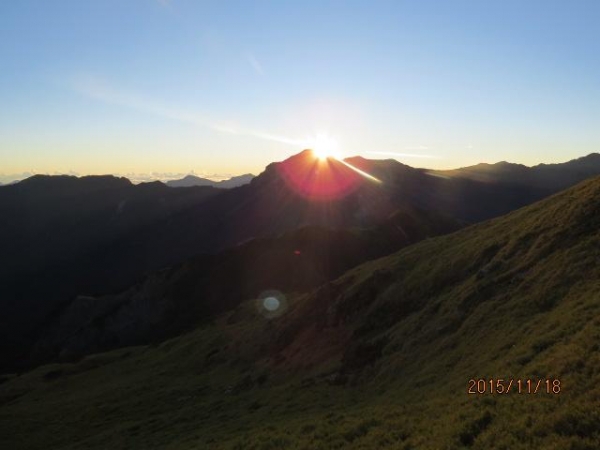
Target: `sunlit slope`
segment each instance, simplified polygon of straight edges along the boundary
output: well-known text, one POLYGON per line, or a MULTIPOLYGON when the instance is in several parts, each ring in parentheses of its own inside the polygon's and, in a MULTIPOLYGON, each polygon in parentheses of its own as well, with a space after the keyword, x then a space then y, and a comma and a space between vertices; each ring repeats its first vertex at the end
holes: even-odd
MULTIPOLYGON (((396 254, 355 268, 302 306, 317 316, 327 310, 328 321, 353 330, 352 342, 386 338, 382 353, 395 379, 413 365, 408 358, 417 353, 437 365, 443 358, 455 370, 463 366, 467 374, 472 362, 477 362, 479 369, 521 370, 519 365, 512 365, 510 356, 523 351, 522 342, 533 340, 539 348, 547 348, 559 338, 560 323, 548 320, 594 320, 600 300, 600 184, 597 179, 501 218, 462 230, 454 234, 420 243, 396 254), (451 358, 452 349, 467 341, 471 342, 473 351, 451 358), (399 366, 392 368, 390 358, 398 358, 399 366), (490 366, 480 365, 487 359, 490 366), (427 348, 432 352, 428 355, 423 353, 427 348)), ((423 361, 417 361, 418 373, 424 374, 423 361)), ((556 366, 547 368, 554 374, 561 368, 556 366)), ((351 351, 344 356, 350 361, 351 351)))
POLYGON ((600 340, 600 180, 596 179, 506 216, 444 236, 423 241, 393 255, 357 267, 311 295, 293 298, 286 313, 271 322, 260 315, 251 301, 206 327, 153 348, 137 347, 88 358, 75 365, 47 366, 0 385, 0 443, 6 448, 236 448, 240 449, 413 448, 555 448, 594 449, 600 438, 600 358, 597 351, 600 340), (469 378, 560 378, 561 394, 466 395, 469 378))

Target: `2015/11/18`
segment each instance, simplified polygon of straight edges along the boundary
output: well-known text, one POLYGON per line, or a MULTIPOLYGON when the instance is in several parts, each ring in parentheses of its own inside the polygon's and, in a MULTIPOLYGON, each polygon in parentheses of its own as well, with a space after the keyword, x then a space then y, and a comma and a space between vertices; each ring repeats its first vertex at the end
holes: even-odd
POLYGON ((468 383, 467 393, 476 395, 489 394, 507 394, 512 391, 521 394, 535 394, 539 393, 554 394, 559 394, 561 391, 561 381, 558 379, 541 379, 537 380, 527 379, 495 379, 491 378, 488 380, 482 378, 480 379, 470 379, 468 383))

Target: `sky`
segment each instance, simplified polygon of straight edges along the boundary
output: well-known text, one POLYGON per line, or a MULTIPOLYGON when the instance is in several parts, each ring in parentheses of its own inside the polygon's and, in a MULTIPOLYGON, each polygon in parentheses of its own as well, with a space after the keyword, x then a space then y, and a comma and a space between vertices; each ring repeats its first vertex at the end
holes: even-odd
POLYGON ((600 150, 600 1, 482 1, 452 0, 333 2, 329 1, 69 0, 21 0, 0 2, 0 182, 31 173, 119 174, 134 177, 170 178, 189 173, 218 178, 245 173, 260 173, 269 162, 280 161, 308 146, 318 135, 337 142, 343 156, 361 155, 367 158, 393 158, 415 167, 452 168, 484 162, 510 161, 529 165, 565 161, 600 150))

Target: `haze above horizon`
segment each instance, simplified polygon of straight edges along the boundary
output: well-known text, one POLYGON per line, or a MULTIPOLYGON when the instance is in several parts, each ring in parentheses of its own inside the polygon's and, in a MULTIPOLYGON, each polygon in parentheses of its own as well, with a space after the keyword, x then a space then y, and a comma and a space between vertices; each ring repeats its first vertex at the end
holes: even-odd
POLYGON ((73 172, 80 174, 183 173, 218 176, 261 172, 268 163, 285 159, 315 141, 334 140, 343 156, 361 155, 367 158, 395 158, 411 166, 443 169, 504 160, 528 165, 566 161, 600 150, 600 101, 598 47, 600 32, 595 24, 600 4, 590 1, 474 2, 304 2, 300 4, 261 2, 194 2, 190 0, 153 0, 86 2, 68 0, 56 2, 5 2, 0 7, 0 170, 3 174, 73 172))

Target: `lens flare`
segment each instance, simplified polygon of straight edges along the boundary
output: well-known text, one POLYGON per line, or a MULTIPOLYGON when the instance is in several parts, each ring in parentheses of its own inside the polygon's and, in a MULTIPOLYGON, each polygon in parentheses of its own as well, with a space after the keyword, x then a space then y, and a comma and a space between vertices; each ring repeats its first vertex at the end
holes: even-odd
POLYGON ((381 180, 360 169, 345 161, 341 160, 340 161, 340 162, 360 175, 368 179, 377 183, 381 183, 381 180))
POLYGON ((266 318, 271 319, 281 316, 287 309, 287 301, 285 295, 279 291, 275 290, 268 290, 261 293, 256 301, 256 305, 258 312, 266 318))
POLYGON ((382 183, 379 179, 367 172, 368 168, 361 161, 357 162, 351 159, 344 160, 339 142, 333 137, 326 133, 319 133, 314 136, 301 141, 305 146, 306 150, 278 164, 277 168, 282 178, 291 189, 297 193, 312 200, 323 201, 330 201, 342 198, 355 191, 367 181, 375 183, 382 183))
POLYGON ((280 302, 276 297, 270 296, 263 299, 263 306, 266 310, 270 312, 274 312, 278 310, 280 306, 280 302))
POLYGON ((279 164, 278 171, 285 182, 293 191, 307 198, 318 201, 325 201, 338 199, 348 195, 353 192, 360 186, 362 177, 357 173, 344 165, 342 161, 331 157, 324 159, 317 158, 313 151, 306 151, 279 164))

